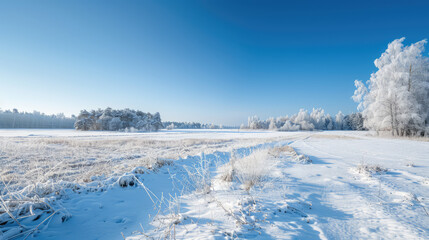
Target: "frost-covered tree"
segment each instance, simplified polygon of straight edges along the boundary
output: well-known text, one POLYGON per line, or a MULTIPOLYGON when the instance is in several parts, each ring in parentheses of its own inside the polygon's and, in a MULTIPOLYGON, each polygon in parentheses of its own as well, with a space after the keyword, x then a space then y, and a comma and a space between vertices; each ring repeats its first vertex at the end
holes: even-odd
POLYGON ((277 128, 277 126, 274 118, 270 118, 269 121, 269 129, 272 130, 276 130, 277 128))
POLYGON ((343 129, 346 130, 360 130, 358 131, 366 130, 366 128, 364 126, 364 121, 363 117, 361 113, 352 113, 352 114, 345 116, 343 120, 343 129))
POLYGON ((344 114, 340 111, 336 114, 335 119, 335 129, 337 130, 341 130, 345 129, 344 126, 344 114))
POLYGON ((78 116, 74 125, 76 129, 83 130, 90 130, 91 125, 90 114, 88 111, 84 110, 82 110, 78 116))
POLYGON ((108 125, 108 129, 104 129, 107 130, 113 131, 117 131, 121 129, 122 129, 122 122, 120 118, 118 117, 113 117, 109 123, 108 125))
POLYGON ((329 115, 331 114, 327 114, 325 118, 325 128, 323 129, 329 130, 333 130, 334 128, 334 122, 331 116, 329 115))
POLYGON ((374 63, 378 70, 372 74, 366 85, 360 81, 355 81, 356 90, 353 97, 354 100, 359 103, 358 109, 362 111, 364 122, 364 126, 370 129, 378 131, 391 131, 392 135, 428 135, 429 109, 429 63, 428 58, 423 56, 426 39, 405 47, 403 43, 404 37, 393 41, 389 44, 387 49, 374 63))
POLYGON ((151 123, 151 124, 153 127, 155 131, 157 131, 162 128, 163 128, 163 125, 161 120, 160 113, 158 112, 156 112, 153 116, 151 123))
MULTIPOLYGON (((312 119, 310 116, 310 115, 307 110, 301 109, 300 110, 297 115, 292 116, 291 118, 296 125, 297 123, 300 127, 300 130, 314 130, 315 126, 314 125, 311 121, 312 119)), ((314 109, 313 110, 314 112, 314 109)))
POLYGON ((251 129, 261 129, 263 128, 260 120, 258 116, 254 115, 256 116, 252 116, 248 118, 248 127, 251 129))
POLYGON ((310 115, 311 121, 313 124, 315 129, 325 129, 325 127, 326 117, 323 109, 319 108, 317 109, 313 108, 313 110, 310 115))
POLYGON ((111 108, 107 108, 99 118, 98 117, 97 123, 99 126, 100 130, 103 129, 110 129, 110 125, 109 125, 113 117, 112 114, 112 110, 111 108))
POLYGON ((286 120, 286 121, 283 126, 278 130, 283 131, 296 131, 300 130, 300 125, 292 123, 290 120, 286 120))

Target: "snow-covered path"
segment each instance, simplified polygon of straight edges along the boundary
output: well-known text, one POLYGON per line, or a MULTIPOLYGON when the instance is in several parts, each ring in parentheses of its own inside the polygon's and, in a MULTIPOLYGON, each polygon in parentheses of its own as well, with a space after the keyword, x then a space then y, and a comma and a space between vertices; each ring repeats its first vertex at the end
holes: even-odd
POLYGON ((341 133, 334 135, 327 133, 316 133, 309 136, 303 136, 287 143, 300 154, 305 154, 312 160, 312 164, 300 164, 284 158, 275 158, 267 159, 267 165, 274 161, 275 165, 266 181, 267 183, 248 192, 240 188, 237 184, 220 181, 218 176, 213 179, 212 191, 207 194, 190 194, 183 197, 181 212, 183 219, 176 227, 174 234, 177 239, 215 239, 227 237, 246 239, 252 238, 265 239, 429 239, 429 233, 429 191, 428 176, 429 162, 429 143, 399 139, 386 139, 341 133), (359 165, 378 165, 388 171, 379 173, 359 173, 355 168, 359 165))
POLYGON ((429 216, 426 211, 429 204, 429 186, 426 181, 429 177, 429 143, 404 140, 394 140, 354 136, 355 139, 343 136, 327 135, 330 133, 322 133, 301 141, 296 141, 292 145, 296 150, 309 156, 313 161, 313 165, 298 165, 286 170, 289 174, 289 178, 296 179, 296 184, 290 183, 290 190, 302 196, 305 192, 305 186, 309 184, 313 185, 312 192, 306 198, 314 204, 318 202, 321 206, 328 207, 336 212, 321 213, 315 208, 317 225, 328 239, 429 239, 429 216), (386 173, 374 174, 366 176, 351 170, 361 163, 366 164, 376 164, 388 169, 386 173), (310 195, 319 197, 317 199, 311 199, 310 195), (412 163, 414 167, 408 166, 412 163))

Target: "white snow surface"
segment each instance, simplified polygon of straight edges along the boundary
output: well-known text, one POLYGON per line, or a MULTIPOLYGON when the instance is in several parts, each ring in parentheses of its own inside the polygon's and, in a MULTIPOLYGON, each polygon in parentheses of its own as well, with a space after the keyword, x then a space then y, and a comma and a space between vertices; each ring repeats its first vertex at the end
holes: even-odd
POLYGON ((178 130, 152 133, 86 132, 70 130, 0 130, 0 191, 7 204, 20 198, 28 203, 47 202, 56 212, 33 207, 32 214, 19 217, 21 227, 4 213, 4 207, 0 204, 0 239, 57 239, 174 239, 250 239, 429 239, 429 142, 404 139, 393 139, 376 137, 367 132, 338 131, 316 132, 287 132, 220 130, 178 130), (256 183, 247 189, 245 182, 256 178, 256 183), (363 171, 359 169, 379 169, 372 166, 377 166, 387 171, 363 171), (232 168, 233 176, 229 181, 224 177, 232 168))

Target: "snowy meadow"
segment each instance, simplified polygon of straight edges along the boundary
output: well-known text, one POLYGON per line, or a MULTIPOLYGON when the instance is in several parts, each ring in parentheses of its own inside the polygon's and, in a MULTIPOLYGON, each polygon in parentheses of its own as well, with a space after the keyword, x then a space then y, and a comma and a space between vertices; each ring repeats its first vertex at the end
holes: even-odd
POLYGON ((427 239, 429 235, 428 195, 429 181, 428 169, 429 141, 381 138, 372 132, 337 131, 315 132, 280 132, 248 130, 176 130, 147 133, 103 132, 86 132, 71 130, 23 130, 0 130, 1 178, 0 238, 5 239, 201 239, 233 238, 288 239, 427 239))

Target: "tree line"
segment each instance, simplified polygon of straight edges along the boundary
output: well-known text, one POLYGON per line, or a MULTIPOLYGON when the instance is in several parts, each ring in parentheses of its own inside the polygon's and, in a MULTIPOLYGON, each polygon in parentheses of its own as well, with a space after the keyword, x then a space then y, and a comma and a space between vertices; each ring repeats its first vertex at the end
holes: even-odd
POLYGON ((304 130, 308 131, 317 130, 365 130, 363 123, 363 118, 361 113, 353 113, 346 116, 340 111, 333 118, 329 114, 325 114, 324 110, 320 108, 314 108, 310 114, 307 110, 301 109, 298 113, 291 116, 286 116, 274 118, 270 118, 266 120, 261 120, 256 116, 249 117, 247 126, 243 125, 239 128, 246 129, 265 129, 283 131, 297 131, 304 130))
POLYGON ((16 109, 11 110, 0 110, 0 128, 73 128, 75 120, 74 116, 70 117, 66 117, 63 113, 48 115, 41 113, 37 111, 29 112, 21 112, 16 109))
POLYGON ((111 131, 126 130, 134 131, 132 130, 145 131, 156 131, 163 128, 160 115, 158 112, 154 114, 142 112, 143 111, 128 109, 128 108, 121 110, 115 110, 111 108, 107 108, 103 110, 101 109, 88 111, 83 109, 78 116, 76 121, 74 125, 75 129, 80 130, 107 130, 111 131))

